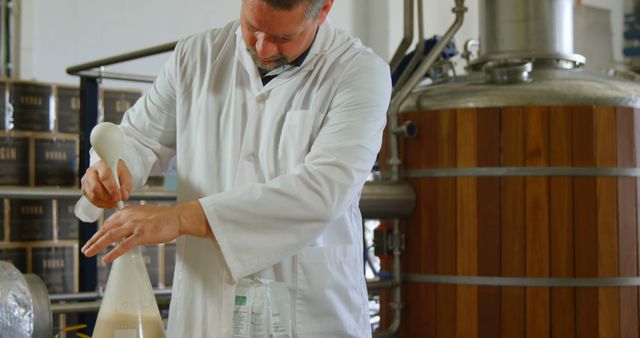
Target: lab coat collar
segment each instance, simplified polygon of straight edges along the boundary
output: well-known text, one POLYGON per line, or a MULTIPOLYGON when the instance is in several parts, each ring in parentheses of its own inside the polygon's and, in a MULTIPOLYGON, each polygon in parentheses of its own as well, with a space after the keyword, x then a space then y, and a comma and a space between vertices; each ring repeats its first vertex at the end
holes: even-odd
POLYGON ((299 72, 307 72, 313 70, 319 56, 328 52, 332 48, 335 37, 335 30, 331 22, 328 18, 319 28, 315 39, 307 56, 303 62, 299 67, 292 67, 276 77, 265 86, 262 85, 261 78, 258 70, 254 63, 250 54, 247 50, 242 35, 241 28, 238 21, 236 32, 236 56, 240 62, 250 75, 253 89, 258 93, 266 89, 270 89, 286 82, 293 76, 299 72))

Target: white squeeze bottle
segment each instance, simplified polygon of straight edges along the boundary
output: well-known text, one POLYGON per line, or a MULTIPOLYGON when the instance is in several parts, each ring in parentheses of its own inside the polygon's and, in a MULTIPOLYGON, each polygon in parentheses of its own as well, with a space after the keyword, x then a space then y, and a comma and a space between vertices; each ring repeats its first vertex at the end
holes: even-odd
MULTIPOLYGON (((105 292, 92 336, 94 338, 164 338, 165 334, 159 311, 145 264, 139 246, 119 257, 113 262, 108 279, 105 292)), ((92 131, 90 138, 93 149, 103 161, 107 163, 118 185, 117 165, 121 155, 123 141, 121 131, 115 124, 106 122, 98 124, 92 131)), ((123 202, 118 202, 118 209, 123 208, 123 202)))

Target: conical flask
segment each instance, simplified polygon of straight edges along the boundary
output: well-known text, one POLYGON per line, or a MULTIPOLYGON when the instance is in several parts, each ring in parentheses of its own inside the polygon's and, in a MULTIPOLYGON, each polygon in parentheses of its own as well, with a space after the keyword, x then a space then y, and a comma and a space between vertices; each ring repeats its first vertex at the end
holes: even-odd
POLYGON ((145 264, 139 246, 119 257, 113 262, 106 286, 105 292, 92 337, 97 338, 164 338, 165 334, 160 314, 145 264))

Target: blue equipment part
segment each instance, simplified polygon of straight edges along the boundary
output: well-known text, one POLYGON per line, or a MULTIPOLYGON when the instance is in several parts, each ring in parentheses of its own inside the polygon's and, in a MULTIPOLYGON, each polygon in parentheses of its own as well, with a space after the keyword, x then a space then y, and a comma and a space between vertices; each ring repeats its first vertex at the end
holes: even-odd
MULTIPOLYGON (((398 66, 392 74, 392 82, 394 86, 401 75, 407 67, 415 54, 415 50, 404 56, 398 66)), ((420 58, 415 68, 408 71, 414 72, 439 41, 442 37, 435 34, 433 37, 425 40, 426 44, 424 49, 423 54, 420 58)), ((451 40, 443 50, 441 54, 441 58, 447 60, 458 54, 458 52, 454 42, 451 40)), ((428 72, 423 76, 428 77, 428 72)))

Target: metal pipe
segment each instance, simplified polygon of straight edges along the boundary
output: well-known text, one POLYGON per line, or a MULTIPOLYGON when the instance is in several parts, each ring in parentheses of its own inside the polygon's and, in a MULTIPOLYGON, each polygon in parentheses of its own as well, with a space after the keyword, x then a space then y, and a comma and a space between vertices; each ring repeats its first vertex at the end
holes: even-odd
POLYGON ((111 72, 107 72, 99 70, 89 70, 87 71, 82 71, 76 74, 76 75, 96 78, 117 80, 138 82, 145 83, 153 83, 156 77, 145 75, 129 74, 125 73, 111 72))
POLYGON ((8 19, 8 25, 7 29, 9 33, 8 49, 6 50, 7 56, 6 64, 7 70, 6 76, 13 78, 20 78, 20 48, 19 44, 21 40, 20 13, 21 8, 20 1, 16 0, 11 0, 7 2, 8 19))
POLYGON ((393 224, 393 238, 394 244, 393 255, 392 280, 394 284, 393 293, 393 299, 390 305, 393 311, 393 320, 390 326, 386 330, 377 332, 373 334, 373 337, 378 338, 391 338, 395 336, 400 326, 402 313, 401 282, 402 281, 401 262, 400 257, 402 248, 400 228, 400 222, 398 219, 394 219, 393 224))
POLYGON ((368 291, 376 291, 381 290, 388 289, 399 286, 399 285, 396 281, 392 280, 383 280, 385 281, 377 280, 368 280, 366 283, 368 291))
POLYGON ((77 293, 57 294, 50 294, 48 299, 52 302, 59 302, 90 301, 102 298, 104 294, 101 292, 81 292, 77 293))
MULTIPOLYGON (((61 302, 59 303, 53 303, 50 305, 51 313, 70 313, 93 312, 99 310, 104 293, 102 292, 80 292, 82 293, 57 294, 49 295, 49 302, 61 302)), ((399 286, 399 282, 395 280, 384 281, 374 280, 369 280, 367 283, 367 290, 372 291, 392 288, 399 286)), ((161 289, 159 290, 154 290, 154 294, 158 299, 166 298, 171 296, 171 289, 161 289)))
MULTIPOLYGON (((371 219, 405 217, 411 214, 415 206, 415 193, 412 187, 406 182, 371 181, 366 183, 363 189, 360 202, 360 207, 365 217, 371 219)), ((73 188, 18 187, 0 187, 0 196, 12 199, 39 199, 62 198, 79 198, 82 194, 81 190, 73 188)), ((134 193, 130 196, 130 200, 149 200, 176 201, 176 192, 154 191, 143 191, 134 193)))
POLYGON ((414 28, 413 15, 413 0, 404 0, 404 34, 402 39, 399 45, 390 62, 390 68, 392 73, 396 70, 400 63, 406 52, 410 46, 413 40, 413 32, 414 28))
POLYGON ((54 314, 79 313, 96 312, 100 309, 101 301, 94 301, 90 302, 85 302, 63 303, 51 304, 51 312, 54 314))
MULTIPOLYGON (((3 198, 22 199, 39 199, 62 198, 78 198, 82 196, 81 190, 73 188, 55 188, 33 187, 9 187, 5 186, 0 188, 0 194, 3 198)), ((143 191, 134 193, 130 196, 130 200, 157 200, 176 201, 176 195, 174 192, 155 191, 143 191)))
MULTIPOLYGON (((49 295, 49 301, 52 302, 50 307, 52 313, 79 313, 94 312, 99 310, 104 293, 102 292, 80 292, 82 293, 60 294, 49 295)), ((154 291, 154 296, 158 299, 171 298, 171 289, 159 289, 154 291)))
POLYGON ((534 59, 538 65, 543 64, 548 67, 572 68, 584 63, 584 57, 573 53, 573 0, 482 0, 480 4, 479 33, 482 46, 480 50, 479 62, 498 59, 534 59))
POLYGON ((369 219, 384 219, 401 218, 409 216, 414 210, 416 202, 415 192, 412 186, 406 181, 398 181, 394 182, 388 181, 370 181, 365 184, 363 188, 359 205, 361 211, 364 218, 369 219))
POLYGON ((67 73, 71 75, 76 75, 80 72, 118 63, 129 61, 149 56, 163 53, 171 51, 175 48, 177 41, 168 43, 135 51, 101 59, 82 64, 77 65, 67 68, 67 73))
POLYGON ((416 66, 423 55, 426 47, 426 42, 424 38, 424 23, 423 0, 417 0, 418 32, 418 40, 414 54, 410 61, 395 84, 393 88, 392 97, 396 94, 399 89, 405 84, 407 80, 411 75, 413 70, 416 66))
POLYGON ((392 98, 388 112, 389 125, 388 125, 391 156, 389 163, 392 169, 391 176, 391 180, 395 181, 399 180, 399 174, 401 162, 398 155, 398 143, 397 136, 392 132, 398 125, 398 113, 401 105, 422 78, 422 76, 433 64, 440 56, 444 49, 462 25, 464 18, 464 13, 468 10, 464 5, 464 0, 456 1, 456 5, 452 10, 456 15, 455 19, 452 25, 448 30, 443 37, 434 47, 408 81, 406 85, 401 88, 396 96, 392 98))
MULTIPOLYGON (((57 294, 53 294, 49 295, 49 300, 52 302, 59 302, 64 301, 68 302, 75 301, 86 301, 100 299, 104 298, 104 292, 98 291, 94 292, 83 292, 77 293, 57 294)), ((163 297, 171 296, 172 289, 157 289, 153 291, 156 298, 163 297)))

